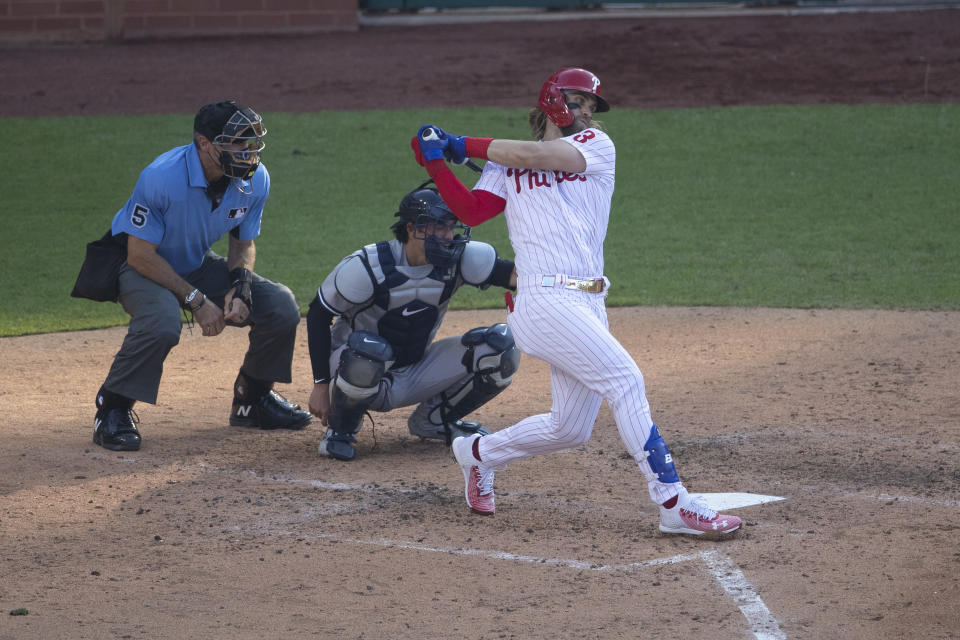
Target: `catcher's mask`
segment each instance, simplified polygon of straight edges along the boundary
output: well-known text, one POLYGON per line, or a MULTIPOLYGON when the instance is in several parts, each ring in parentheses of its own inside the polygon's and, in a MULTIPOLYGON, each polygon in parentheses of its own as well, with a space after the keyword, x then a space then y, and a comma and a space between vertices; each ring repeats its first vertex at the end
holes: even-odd
POLYGON ((200 110, 195 118, 194 129, 208 139, 219 153, 220 166, 226 176, 243 180, 248 180, 253 177, 260 163, 260 153, 266 147, 263 138, 267 132, 259 115, 250 108, 239 104, 234 99, 207 105, 200 110))
POLYGON ((599 78, 591 72, 581 68, 565 68, 556 72, 548 78, 541 89, 538 100, 538 106, 556 126, 562 129, 571 125, 575 119, 567 103, 565 91, 578 91, 592 95, 596 100, 596 112, 604 112, 609 111, 609 105, 601 95, 601 84, 599 78))
POLYGON ((437 190, 421 186, 405 195, 395 216, 401 218, 393 227, 405 226, 408 221, 414 224, 413 237, 424 240, 426 259, 436 267, 443 269, 455 266, 462 255, 471 234, 471 228, 461 223, 445 203, 437 190))

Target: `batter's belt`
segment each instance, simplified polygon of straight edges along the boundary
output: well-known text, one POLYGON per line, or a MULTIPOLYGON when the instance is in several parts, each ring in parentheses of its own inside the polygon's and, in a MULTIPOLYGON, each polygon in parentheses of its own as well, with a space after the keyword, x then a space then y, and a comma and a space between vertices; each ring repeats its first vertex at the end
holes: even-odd
POLYGON ((561 274, 553 274, 549 275, 519 276, 518 283, 525 286, 533 286, 559 288, 582 291, 590 293, 602 293, 608 289, 610 285, 609 281, 606 277, 590 278, 577 278, 561 274))

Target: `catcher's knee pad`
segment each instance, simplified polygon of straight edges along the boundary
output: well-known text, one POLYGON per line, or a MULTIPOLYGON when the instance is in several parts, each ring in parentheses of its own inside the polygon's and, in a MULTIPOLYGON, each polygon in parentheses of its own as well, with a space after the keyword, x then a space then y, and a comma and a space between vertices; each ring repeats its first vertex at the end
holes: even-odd
POLYGON ((507 324, 499 323, 492 326, 475 328, 464 334, 461 339, 462 344, 468 348, 463 359, 463 363, 467 370, 480 376, 499 387, 504 388, 510 384, 513 375, 519 367, 520 351, 516 346, 511 330, 507 324), (493 352, 485 355, 477 355, 477 347, 485 343, 493 352))
POLYGON ((382 336, 366 331, 355 331, 348 338, 347 346, 341 353, 337 373, 337 384, 348 396, 363 398, 374 394, 386 370, 393 362, 393 351, 391 345, 382 336))
POLYGON ((515 345, 512 333, 507 325, 502 323, 487 327, 481 327, 470 330, 462 336, 461 343, 467 347, 461 362, 472 377, 445 390, 441 395, 442 402, 430 412, 429 421, 435 424, 449 424, 461 419, 489 401, 504 390, 511 382, 520 362, 520 351, 515 345), (482 345, 486 345, 489 349, 477 349, 482 345))
POLYGON ((349 336, 347 347, 342 351, 334 383, 331 387, 331 402, 328 420, 334 432, 352 434, 360 430, 363 416, 379 390, 380 383, 387 369, 393 363, 393 353, 391 345, 379 335, 364 331, 356 331, 349 336))
POLYGON ((653 471, 656 475, 656 479, 664 483, 674 483, 679 482, 679 480, 672 457, 664 440, 660 435, 656 424, 653 424, 650 435, 643 448, 647 456, 646 460, 653 471))

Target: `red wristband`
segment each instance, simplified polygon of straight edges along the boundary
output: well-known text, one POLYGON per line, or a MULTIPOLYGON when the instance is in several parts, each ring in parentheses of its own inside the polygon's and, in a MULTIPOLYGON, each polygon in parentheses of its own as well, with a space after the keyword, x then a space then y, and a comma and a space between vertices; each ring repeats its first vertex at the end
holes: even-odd
POLYGON ((487 154, 488 148, 493 140, 493 138, 465 137, 465 146, 466 156, 469 158, 476 158, 485 160, 489 159, 487 154))

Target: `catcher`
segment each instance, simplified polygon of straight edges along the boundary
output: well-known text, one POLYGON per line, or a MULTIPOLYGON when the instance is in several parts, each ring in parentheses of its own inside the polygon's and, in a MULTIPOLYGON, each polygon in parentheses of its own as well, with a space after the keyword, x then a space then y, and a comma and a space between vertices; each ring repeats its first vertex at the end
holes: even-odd
POLYGON ((308 409, 328 428, 318 447, 318 454, 345 461, 354 459, 356 437, 366 411, 386 412, 398 407, 418 405, 407 421, 411 434, 450 443, 453 437, 490 433, 478 423, 462 419, 500 393, 510 384, 521 358, 507 324, 474 328, 463 335, 433 341, 453 295, 464 283, 483 289, 493 285, 512 289, 517 286, 513 262, 499 258, 491 245, 470 240, 470 228, 459 223, 436 190, 426 188, 427 182, 404 196, 395 215, 399 220, 391 226, 395 239, 371 244, 345 257, 324 280, 307 314, 308 339, 314 383, 308 409))

